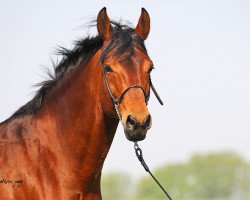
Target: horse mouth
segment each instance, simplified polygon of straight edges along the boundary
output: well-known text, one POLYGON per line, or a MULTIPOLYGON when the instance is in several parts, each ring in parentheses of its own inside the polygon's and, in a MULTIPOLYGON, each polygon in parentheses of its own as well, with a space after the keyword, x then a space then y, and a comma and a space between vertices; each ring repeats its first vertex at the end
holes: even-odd
POLYGON ((147 130, 145 129, 137 130, 133 131, 125 129, 124 128, 125 135, 128 140, 131 141, 135 142, 144 140, 146 137, 147 130))

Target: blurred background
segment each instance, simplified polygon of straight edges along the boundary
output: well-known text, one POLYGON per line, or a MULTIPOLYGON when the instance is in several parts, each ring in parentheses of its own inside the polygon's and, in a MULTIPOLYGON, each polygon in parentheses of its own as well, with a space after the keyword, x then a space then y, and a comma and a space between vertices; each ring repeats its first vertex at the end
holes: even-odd
MULTIPOLYGON (((183 200, 232 200, 250 200, 250 192, 250 93, 250 0, 182 0, 170 1, 151 0, 135 1, 131 0, 101 1, 94 0, 90 1, 78 0, 32 1, 0 0, 0 121, 5 120, 16 110, 32 98, 37 88, 30 87, 43 80, 45 76, 41 66, 51 67, 51 59, 57 60, 54 51, 58 45, 71 48, 75 39, 96 34, 96 30, 83 28, 86 23, 96 18, 97 14, 102 7, 106 6, 110 18, 117 20, 127 20, 136 26, 142 7, 146 8, 151 17, 151 32, 145 44, 156 69, 152 73, 152 80, 164 102, 164 107, 160 106, 152 94, 150 101, 149 108, 153 118, 153 125, 145 141, 140 142, 144 157, 150 167, 174 199, 183 200)), ((137 199, 152 200, 165 199, 161 192, 147 175, 134 154, 133 144, 126 139, 121 126, 119 126, 112 146, 104 165, 102 187, 104 200, 122 199, 131 200, 137 199)))

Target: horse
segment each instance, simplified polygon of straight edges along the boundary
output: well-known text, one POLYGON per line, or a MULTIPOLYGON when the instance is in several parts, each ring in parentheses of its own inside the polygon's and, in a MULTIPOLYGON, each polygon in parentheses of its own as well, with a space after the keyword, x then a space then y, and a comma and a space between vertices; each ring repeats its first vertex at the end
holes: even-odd
POLYGON ((7 200, 17 199, 48 200, 54 199, 67 200, 102 200, 100 184, 102 167, 113 140, 118 124, 120 120, 124 128, 125 135, 128 140, 135 142, 143 140, 152 124, 152 118, 148 110, 147 105, 151 88, 160 102, 162 103, 151 82, 150 73, 154 68, 152 60, 148 56, 144 42, 148 36, 150 29, 150 18, 148 13, 143 7, 136 28, 110 20, 105 7, 98 14, 96 22, 98 33, 96 37, 89 37, 76 41, 72 50, 61 47, 58 51, 62 58, 54 67, 54 73, 50 75, 50 79, 39 84, 40 88, 31 101, 22 106, 10 117, 0 124, 0 200, 7 200))

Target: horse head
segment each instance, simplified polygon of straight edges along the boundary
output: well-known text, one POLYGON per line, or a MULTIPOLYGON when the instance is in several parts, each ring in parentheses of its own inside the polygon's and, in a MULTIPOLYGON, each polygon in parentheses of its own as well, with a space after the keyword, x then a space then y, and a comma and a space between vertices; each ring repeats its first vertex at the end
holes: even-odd
POLYGON ((152 60, 148 56, 147 51, 144 45, 144 42, 148 36, 150 29, 150 18, 148 12, 143 8, 137 25, 135 29, 126 27, 113 26, 106 12, 106 8, 103 8, 99 13, 97 19, 97 27, 99 34, 103 39, 103 43, 101 59, 104 82, 106 86, 105 92, 109 94, 124 128, 125 135, 129 141, 138 141, 143 140, 146 136, 147 131, 151 128, 152 122, 152 118, 148 110, 147 105, 150 94, 150 87, 152 86, 150 76, 151 71, 154 69, 152 60))

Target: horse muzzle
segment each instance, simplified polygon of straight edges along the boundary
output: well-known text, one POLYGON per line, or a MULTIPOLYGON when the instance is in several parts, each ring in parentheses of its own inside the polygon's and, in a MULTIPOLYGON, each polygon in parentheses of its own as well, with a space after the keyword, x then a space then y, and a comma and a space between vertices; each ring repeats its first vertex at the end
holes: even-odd
POLYGON ((127 139, 131 141, 140 141, 144 139, 145 139, 147 131, 151 128, 152 120, 150 115, 147 115, 143 121, 142 119, 141 123, 135 116, 129 115, 128 114, 127 118, 123 124, 125 134, 127 139))

